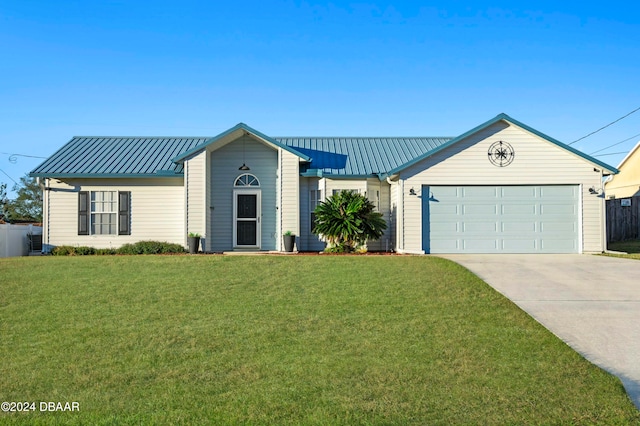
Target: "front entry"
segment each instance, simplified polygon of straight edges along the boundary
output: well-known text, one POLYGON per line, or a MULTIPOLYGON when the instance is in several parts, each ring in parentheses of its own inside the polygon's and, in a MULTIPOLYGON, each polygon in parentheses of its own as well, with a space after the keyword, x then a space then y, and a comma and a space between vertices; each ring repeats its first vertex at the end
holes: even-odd
POLYGON ((233 243, 235 248, 243 248, 260 249, 261 245, 261 223, 260 225, 261 209, 260 190, 234 190, 234 197, 233 243))

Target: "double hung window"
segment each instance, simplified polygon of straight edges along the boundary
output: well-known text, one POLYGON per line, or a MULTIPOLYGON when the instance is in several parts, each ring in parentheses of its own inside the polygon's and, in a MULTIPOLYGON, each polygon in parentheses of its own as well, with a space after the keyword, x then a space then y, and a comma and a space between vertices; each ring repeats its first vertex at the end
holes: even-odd
POLYGON ((130 235, 130 192, 126 191, 79 191, 78 214, 78 235, 130 235))

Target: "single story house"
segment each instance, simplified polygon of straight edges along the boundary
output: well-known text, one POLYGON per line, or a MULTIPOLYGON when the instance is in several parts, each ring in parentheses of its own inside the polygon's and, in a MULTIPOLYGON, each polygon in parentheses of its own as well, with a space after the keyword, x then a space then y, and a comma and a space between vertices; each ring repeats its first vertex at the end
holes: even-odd
POLYGON ((242 123, 214 137, 75 137, 30 173, 39 179, 44 191, 44 243, 49 247, 60 245, 84 245, 109 248, 147 239, 186 244, 188 232, 201 233, 204 252, 243 250, 283 251, 283 235, 287 230, 296 234, 298 251, 321 251, 325 244, 311 232, 314 207, 338 190, 354 190, 366 195, 386 218, 389 228, 380 240, 368 244, 370 250, 394 250, 401 253, 567 253, 600 252, 605 249, 604 200, 600 194, 604 175, 616 174, 616 169, 503 114, 455 137, 270 137, 242 123))
POLYGON ((637 197, 640 196, 640 142, 638 142, 634 148, 628 153, 618 166, 619 172, 618 174, 610 176, 605 185, 606 195, 607 199, 617 199, 637 197))

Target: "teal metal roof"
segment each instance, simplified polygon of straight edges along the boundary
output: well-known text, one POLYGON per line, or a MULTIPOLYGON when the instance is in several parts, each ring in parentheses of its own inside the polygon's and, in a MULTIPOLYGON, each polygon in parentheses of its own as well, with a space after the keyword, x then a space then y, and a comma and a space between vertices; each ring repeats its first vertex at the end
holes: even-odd
POLYGON ((229 135, 240 130, 244 131, 247 134, 251 134, 273 145, 288 151, 296 155, 305 161, 310 161, 310 158, 290 147, 283 144, 277 140, 266 135, 252 128, 244 123, 240 123, 235 126, 220 134, 211 138, 207 138, 205 142, 181 154, 172 160, 176 162, 182 162, 189 156, 205 148, 210 145, 214 144, 229 135))
POLYGON ((75 137, 31 172, 31 176, 48 177, 114 177, 179 176, 183 174, 183 165, 172 161, 174 157, 204 142, 208 138, 200 137, 75 137))
POLYGON ((396 173, 502 120, 522 128, 612 173, 619 172, 615 168, 554 139, 504 114, 500 115, 455 138, 445 137, 279 137, 273 138, 263 134, 242 123, 214 137, 75 137, 31 172, 31 176, 48 177, 149 177, 183 176, 183 160, 226 137, 234 137, 233 132, 245 132, 297 155, 302 162, 301 170, 302 176, 335 176, 345 178, 377 177, 383 179, 396 173))
POLYGON ((310 176, 321 176, 330 175, 344 177, 376 176, 398 167, 441 146, 451 139, 447 137, 276 137, 274 139, 290 147, 312 159, 303 175, 310 176))
POLYGON ((492 125, 500 121, 504 121, 515 125, 572 153, 614 174, 619 172, 616 168, 609 165, 574 148, 530 127, 516 120, 504 113, 502 113, 484 123, 468 131, 457 137, 451 139, 432 150, 414 158, 407 162, 402 164, 395 168, 389 170, 379 177, 382 178, 395 174, 408 167, 415 164, 436 153, 451 146, 468 137, 487 128, 492 125))

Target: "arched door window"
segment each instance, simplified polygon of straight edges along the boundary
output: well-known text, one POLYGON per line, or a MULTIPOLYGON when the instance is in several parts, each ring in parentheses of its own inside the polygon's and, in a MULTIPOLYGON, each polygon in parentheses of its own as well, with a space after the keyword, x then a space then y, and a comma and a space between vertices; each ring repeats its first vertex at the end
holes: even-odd
POLYGON ((235 181, 234 183, 234 187, 259 187, 260 185, 259 180, 254 175, 250 174, 243 174, 239 176, 238 176, 235 181))

